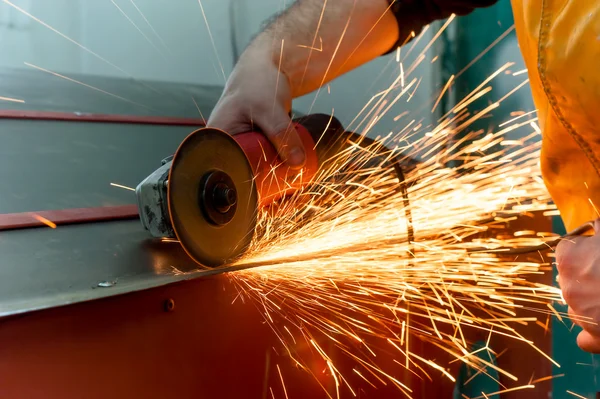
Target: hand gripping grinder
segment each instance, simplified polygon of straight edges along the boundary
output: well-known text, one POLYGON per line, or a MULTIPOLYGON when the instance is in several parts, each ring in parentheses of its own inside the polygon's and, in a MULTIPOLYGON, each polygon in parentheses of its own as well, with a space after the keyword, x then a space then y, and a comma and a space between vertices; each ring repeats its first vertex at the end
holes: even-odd
POLYGON ((176 238, 190 257, 199 264, 210 267, 215 267, 232 262, 246 250, 253 238, 259 209, 309 183, 317 171, 320 159, 326 159, 334 148, 335 139, 343 129, 338 121, 327 115, 312 115, 294 121, 294 125, 302 140, 306 151, 306 163, 301 173, 290 170, 278 156, 276 150, 262 133, 250 132, 233 136, 214 128, 204 128, 194 131, 182 142, 174 155, 164 160, 161 166, 137 186, 136 193, 140 217, 143 225, 154 238, 176 238), (316 142, 322 142, 316 149, 316 142))

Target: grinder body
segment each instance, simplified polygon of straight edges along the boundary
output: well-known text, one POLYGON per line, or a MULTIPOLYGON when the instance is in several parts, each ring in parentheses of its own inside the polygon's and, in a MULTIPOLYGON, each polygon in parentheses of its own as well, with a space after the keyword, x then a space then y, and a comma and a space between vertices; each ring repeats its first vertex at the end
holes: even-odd
POLYGON ((199 264, 214 267, 230 262, 243 253, 252 239, 256 222, 257 211, 284 196, 299 190, 313 178, 319 167, 319 155, 315 145, 331 126, 341 126, 337 121, 332 125, 332 118, 324 115, 297 121, 293 123, 304 145, 306 154, 306 163, 301 171, 293 171, 279 158, 276 150, 262 133, 250 132, 231 136, 221 130, 210 128, 203 128, 193 132, 182 142, 174 156, 163 159, 162 165, 137 186, 136 193, 140 217, 143 226, 155 238, 177 238, 190 256, 199 264), (301 121, 308 121, 305 126, 301 121))

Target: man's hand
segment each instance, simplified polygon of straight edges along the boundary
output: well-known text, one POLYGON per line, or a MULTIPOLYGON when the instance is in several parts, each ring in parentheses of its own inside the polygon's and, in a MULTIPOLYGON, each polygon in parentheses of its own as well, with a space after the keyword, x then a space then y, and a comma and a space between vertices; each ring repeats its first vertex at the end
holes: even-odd
POLYGON ((600 219, 594 223, 595 236, 584 236, 571 238, 561 241, 556 250, 556 261, 559 274, 559 283, 565 300, 569 306, 568 310, 571 320, 583 328, 577 338, 577 343, 580 348, 588 352, 600 353, 600 219))
POLYGON ((223 94, 208 120, 208 124, 232 134, 253 130, 260 130, 266 135, 276 148, 280 156, 291 168, 300 169, 305 163, 305 152, 301 140, 291 123, 289 115, 292 99, 313 91, 340 75, 373 59, 391 49, 398 40, 398 24, 392 12, 389 0, 297 0, 259 34, 242 55, 227 83, 223 94))
POLYGON ((232 135, 259 129, 266 135, 276 148, 281 158, 293 169, 299 169, 304 166, 305 158, 305 151, 301 140, 294 128, 289 114, 291 109, 292 96, 288 79, 272 61, 270 56, 260 51, 248 51, 241 58, 229 78, 223 93, 208 121, 208 126, 219 128, 232 135))

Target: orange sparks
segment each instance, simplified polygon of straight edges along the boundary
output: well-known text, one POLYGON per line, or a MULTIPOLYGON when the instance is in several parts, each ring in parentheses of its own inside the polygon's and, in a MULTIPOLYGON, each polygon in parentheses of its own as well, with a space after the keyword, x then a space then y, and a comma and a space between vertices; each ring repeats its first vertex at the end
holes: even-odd
MULTIPOLYGON (((111 2, 117 9, 132 25, 144 38, 161 56, 163 56, 162 52, 158 48, 150 39, 139 27, 123 10, 115 1, 116 0, 111 0, 111 2)), ((136 4, 132 2, 134 5, 136 4)))
POLYGON ((316 51, 321 52, 323 51, 323 44, 322 37, 319 36, 320 43, 320 47, 318 48, 313 47, 305 45, 297 45, 297 47, 305 48, 316 51))
POLYGON ((203 114, 200 109, 194 97, 192 95, 192 99, 195 106, 200 116, 205 122, 205 124, 207 120, 206 119, 203 115, 203 114))
POLYGON ((482 57, 486 54, 501 41, 507 36, 516 28, 513 24, 510 28, 509 28, 502 34, 496 39, 485 49, 466 66, 459 72, 456 75, 457 79, 460 76, 479 60, 482 57))
POLYGON ((281 381, 282 385, 286 399, 288 399, 288 395, 287 392, 283 378, 280 368, 278 364, 276 365, 281 381))
POLYGON ((56 224, 49 220, 45 218, 40 215, 36 214, 32 214, 32 217, 39 221, 40 222, 53 229, 54 229, 58 226, 56 224))
POLYGON ((437 107, 441 99, 452 83, 453 79, 454 79, 454 75, 452 75, 448 80, 446 84, 442 90, 431 111, 433 113, 437 107))
POLYGON ((35 65, 27 62, 23 63, 28 66, 38 70, 55 76, 91 89, 121 100, 136 105, 146 108, 150 108, 146 106, 106 91, 90 85, 74 79, 58 73, 35 65))
POLYGON ((569 390, 566 390, 566 392, 575 397, 583 399, 588 399, 585 396, 581 395, 569 390))
POLYGON ((120 188, 135 192, 136 191, 135 188, 130 187, 115 183, 110 183, 111 186, 120 188))
POLYGON ((222 75, 224 82, 227 80, 225 73, 224 68, 220 59, 214 40, 205 12, 204 8, 202 4, 202 0, 198 0, 198 3, 206 26, 210 41, 212 45, 214 53, 221 70, 222 75))
MULTIPOLYGON (((284 46, 284 39, 282 39, 281 42, 280 55, 279 59, 278 70, 281 71, 281 67, 282 63, 284 46)), ((275 95, 272 108, 272 112, 273 116, 274 116, 277 103, 277 98, 275 95)), ((277 74, 275 92, 277 92, 279 84, 279 78, 281 74, 277 74)))
POLYGON ((499 127, 503 127, 503 126, 511 124, 517 120, 521 118, 532 114, 538 111, 536 110, 531 111, 526 113, 519 113, 519 115, 515 115, 515 113, 511 113, 511 116, 517 116, 499 125, 499 127))
MULTIPOLYGON (((504 63, 434 124, 398 106, 402 98, 412 99, 423 77, 414 76, 441 30, 412 61, 407 59, 421 35, 405 53, 397 48, 393 82, 370 99, 347 128, 360 133, 354 141, 322 164, 312 184, 258 214, 255 238, 238 266, 255 266, 229 275, 238 288, 239 297, 255 300, 292 362, 310 373, 314 363, 300 354, 299 348, 309 348, 321 366, 322 378, 329 378, 338 396, 357 394, 352 384, 391 385, 410 398, 409 381, 398 380, 398 367, 403 367, 406 375, 434 381, 433 376, 454 380, 448 369, 451 362, 461 363, 492 379, 490 368, 516 383, 516 374, 480 357, 488 353, 501 355, 511 347, 493 348, 497 337, 527 346, 532 353, 556 363, 514 328, 521 325, 546 326, 551 316, 563 317, 551 304, 561 300, 560 289, 534 279, 551 269, 544 261, 502 257, 500 250, 544 244, 556 238, 528 228, 516 233, 507 231, 506 224, 520 216, 537 211, 550 215, 558 213, 540 177, 537 155, 542 147, 535 130, 517 140, 508 136, 514 129, 535 125, 535 120, 518 120, 536 111, 515 113, 500 126, 477 131, 472 124, 496 110, 505 99, 529 83, 523 80, 498 100, 491 98, 494 78, 504 75, 514 63, 504 63), (446 362, 413 349, 420 342, 445 352, 451 359, 446 362), (473 333, 488 335, 487 347, 476 350, 468 347, 473 333), (403 171, 403 182, 389 164, 393 160, 402 166, 408 160, 419 159, 416 165, 403 171), (397 125, 392 132, 379 130, 379 121, 388 116, 397 125), (336 354, 343 353, 355 363, 351 368, 338 367, 336 354), (477 99, 487 100, 488 105, 473 112, 469 108, 477 99), (393 369, 384 359, 390 344, 394 349, 393 369), (372 142, 364 136, 372 130, 379 140, 372 142), (520 313, 524 309, 537 312, 526 316, 520 313)), ((428 114, 435 111, 460 74, 455 74, 422 110, 428 114)), ((501 391, 483 396, 490 398, 501 393, 533 388, 533 382, 518 386, 503 386, 501 391)), ((308 51, 318 51, 320 21, 308 51)), ((349 24, 345 26, 326 70, 330 69, 349 24)), ((481 56, 512 31, 512 27, 477 57, 481 56)), ((281 369, 277 366, 283 389, 287 396, 281 369)), ((276 178, 263 184, 280 184, 276 178)))
POLYGON ((530 384, 534 384, 545 381, 550 380, 556 378, 564 377, 565 376, 564 372, 563 374, 560 374, 549 376, 544 377, 536 379, 531 381, 530 384))
POLYGON ((528 71, 527 69, 524 69, 517 71, 512 74, 514 76, 516 76, 527 73, 528 71))
POLYGON ((8 97, 4 97, 0 96, 0 100, 3 101, 13 102, 18 103, 25 103, 25 101, 20 99, 12 98, 8 97))

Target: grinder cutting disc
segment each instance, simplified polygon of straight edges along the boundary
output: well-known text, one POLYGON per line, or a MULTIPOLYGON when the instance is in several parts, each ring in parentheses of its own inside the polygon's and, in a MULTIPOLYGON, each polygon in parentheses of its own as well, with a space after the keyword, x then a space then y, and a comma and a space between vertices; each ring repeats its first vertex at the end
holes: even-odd
POLYGON ((192 133, 180 145, 172 161, 168 182, 168 204, 171 222, 176 235, 184 249, 196 262, 206 266, 215 267, 230 262, 243 253, 252 240, 256 223, 258 198, 258 194, 253 181, 253 171, 243 150, 231 136, 221 130, 210 128, 203 128, 192 133))

